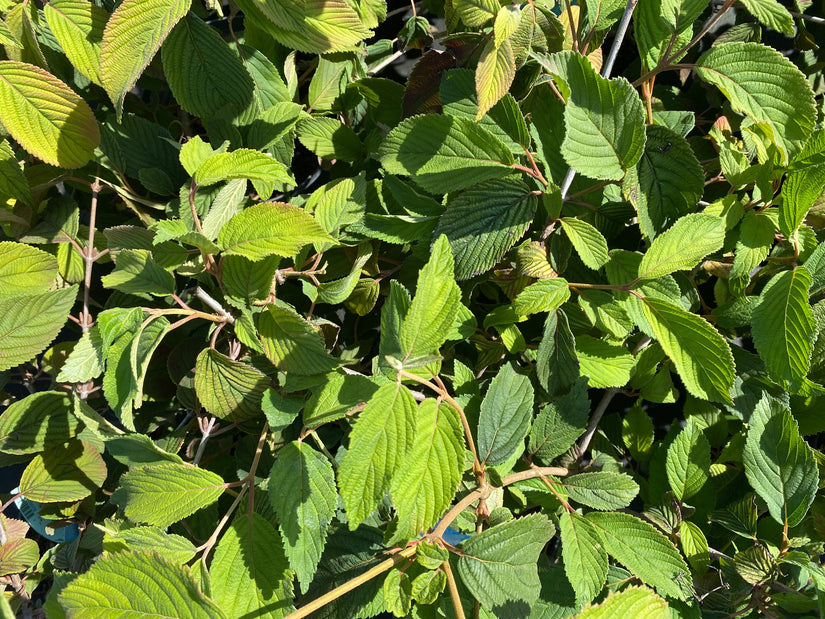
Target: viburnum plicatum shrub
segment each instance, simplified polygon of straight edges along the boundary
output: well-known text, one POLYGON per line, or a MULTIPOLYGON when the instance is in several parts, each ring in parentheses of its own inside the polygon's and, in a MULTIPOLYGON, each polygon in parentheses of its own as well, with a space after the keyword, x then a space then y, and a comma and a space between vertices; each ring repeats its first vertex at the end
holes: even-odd
POLYGON ((0 0, 0 123, 0 347, 2 506, 0 525, 0 616, 63 618, 417 617, 816 617, 825 610, 823 454, 825 383, 825 133, 822 116, 825 21, 803 0, 790 8, 774 0, 594 0, 556 5, 551 1, 433 0, 387 7, 383 0, 70 0, 0 0), (403 57, 416 60, 407 78, 388 79, 403 57))

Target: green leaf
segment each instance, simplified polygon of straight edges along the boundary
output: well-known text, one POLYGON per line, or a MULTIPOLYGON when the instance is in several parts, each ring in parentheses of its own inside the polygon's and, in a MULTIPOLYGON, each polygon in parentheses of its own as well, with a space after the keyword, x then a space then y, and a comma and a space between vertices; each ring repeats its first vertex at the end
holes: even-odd
POLYGON ((103 8, 84 0, 57 0, 46 5, 44 9, 44 14, 50 30, 73 65, 85 76, 97 85, 103 84, 100 72, 100 62, 101 46, 104 30, 110 15, 103 8))
POLYGON ((750 272, 762 263, 768 255, 775 239, 774 228, 774 223, 768 216, 757 214, 753 211, 748 211, 744 216, 740 225, 740 232, 735 251, 733 265, 729 274, 729 287, 734 295, 741 296, 750 282, 750 272))
MULTIPOLYGON (((194 178, 199 185, 208 186, 224 180, 239 179, 247 179, 251 181, 261 199, 266 200, 272 195, 275 182, 294 185, 294 181, 286 167, 272 156, 259 151, 243 148, 229 152, 221 152, 213 154, 201 163, 196 172, 194 178)), ((255 205, 259 207, 265 205, 255 205)))
POLYGON ((587 606, 575 619, 610 619, 622 617, 632 617, 636 619, 666 619, 672 616, 672 612, 678 612, 668 607, 666 601, 647 588, 643 587, 631 586, 619 592, 608 595, 604 602, 595 606, 587 606))
POLYGON ((100 141, 100 135, 96 119, 88 104, 63 82, 39 67, 15 61, 0 61, 0 121, 15 140, 30 153, 49 164, 65 168, 79 168, 89 161, 100 141))
POLYGON ((299 441, 294 441, 281 448, 270 475, 270 484, 277 484, 277 492, 269 492, 273 508, 278 516, 281 535, 284 541, 284 549, 291 568, 295 571, 303 593, 307 591, 315 573, 325 545, 328 528, 335 514, 337 493, 332 465, 324 455, 299 441))
POLYGON ((587 8, 587 20, 590 28, 597 32, 607 30, 621 17, 626 4, 620 0, 587 0, 585 4, 587 8))
MULTIPOLYGON (((72 413, 75 403, 69 393, 54 391, 47 391, 32 394, 9 405, 0 417, 0 452, 17 455, 36 453, 52 449, 70 440, 82 429, 81 423, 72 413)), ((78 400, 77 405, 86 406, 78 400)))
POLYGON ((367 377, 356 374, 347 374, 339 371, 327 375, 321 386, 313 391, 312 395, 306 403, 303 414, 304 426, 313 427, 341 418, 360 404, 365 404, 378 389, 378 385, 367 377))
POLYGON ((513 364, 505 364, 492 380, 489 388, 481 404, 479 415, 477 443, 479 459, 491 466, 503 463, 523 447, 523 441, 528 433, 533 410, 534 392, 528 376, 517 373, 513 364))
POLYGON ((110 17, 103 34, 100 61, 100 69, 103 85, 115 106, 119 121, 122 114, 125 96, 133 87, 177 22, 189 11, 191 0, 124 0, 110 17))
POLYGON ((590 403, 588 398, 586 381, 580 380, 570 389, 569 393, 560 399, 550 403, 541 409, 535 420, 531 429, 529 441, 529 453, 534 457, 548 463, 569 449, 584 432, 587 426, 590 410, 590 403))
POLYGON ((747 437, 742 457, 748 481, 767 505, 770 515, 779 523, 793 528, 802 521, 814 499, 819 485, 819 473, 814 454, 799 433, 796 421, 786 407, 775 399, 764 395, 749 418, 747 437))
POLYGON ((454 3, 454 8, 464 24, 472 28, 482 26, 496 16, 500 8, 499 3, 495 0, 456 0, 454 3))
POLYGON ((705 572, 710 562, 707 539, 699 526, 689 521, 684 520, 679 525, 679 533, 680 543, 683 553, 694 570, 700 574, 705 572))
POLYGON ((711 462, 710 457, 710 445, 701 428, 695 419, 691 418, 679 433, 667 449, 666 466, 667 477, 671 488, 679 502, 688 499, 700 491, 708 480, 711 462))
POLYGON ((494 41, 496 46, 499 46, 507 40, 518 28, 521 17, 521 8, 516 5, 508 5, 500 8, 497 13, 494 24, 494 41))
POLYGON ((655 279, 676 271, 693 269, 704 257, 720 249, 724 241, 725 229, 725 220, 717 216, 698 213, 684 216, 677 220, 668 230, 657 236, 643 257, 639 269, 639 279, 655 279))
POLYGON ((599 533, 592 524, 578 513, 565 511, 559 519, 559 526, 565 572, 576 593, 576 603, 585 604, 593 600, 602 589, 606 579, 608 568, 608 558, 599 533))
POLYGON ((425 190, 435 193, 445 193, 459 190, 490 179, 503 177, 513 173, 513 157, 506 145, 488 131, 466 118, 432 115, 410 117, 403 121, 388 134, 380 148, 377 156, 387 173, 408 175, 425 190))
POLYGON ((382 585, 382 591, 385 608, 387 612, 392 614, 397 617, 407 617, 411 609, 412 593, 411 581, 407 573, 403 572, 397 568, 393 568, 386 576, 382 585))
POLYGON ((263 29, 283 45, 308 53, 321 54, 345 50, 371 35, 371 31, 365 27, 355 9, 345 0, 306 0, 300 3, 289 0, 268 0, 264 2, 254 2, 250 0, 243 0, 238 4, 243 10, 248 19, 254 19, 256 25, 263 29))
POLYGON ((532 222, 539 200, 524 182, 509 178, 488 180, 457 194, 451 195, 434 233, 436 240, 441 234, 446 235, 452 248, 456 264, 456 279, 461 280, 469 279, 490 269, 520 240, 532 222))
POLYGON ((411 539, 430 528, 448 507, 454 497, 462 475, 462 464, 464 460, 464 437, 460 418, 455 409, 447 403, 428 398, 419 405, 415 423, 415 432, 412 444, 390 486, 390 491, 398 516, 397 539, 411 539))
POLYGON ((589 377, 589 386, 598 388, 615 387, 622 387, 629 381, 634 363, 634 359, 630 352, 620 345, 611 344, 603 340, 599 340, 590 336, 584 335, 576 337, 575 347, 580 367, 580 375, 589 377))
POLYGON ((413 444, 416 425, 417 404, 409 390, 399 384, 390 383, 379 388, 360 414, 350 435, 349 449, 345 453, 338 471, 338 485, 346 510, 350 529, 353 530, 367 518, 388 491, 393 477, 400 469, 408 451, 413 444))
POLYGON ((128 551, 137 552, 148 552, 157 551, 159 555, 177 564, 183 564, 189 562, 196 554, 195 546, 186 538, 179 535, 166 533, 159 527, 137 526, 133 527, 120 529, 116 534, 105 533, 103 544, 104 550, 111 553, 128 551))
POLYGON ((363 145, 353 129, 332 118, 323 117, 319 118, 314 117, 301 121, 298 125, 298 139, 305 147, 323 159, 336 159, 351 162, 355 162, 363 157, 363 145))
POLYGON ((180 457, 163 450, 147 436, 142 434, 124 434, 107 438, 106 443, 106 452, 119 462, 130 469, 136 469, 145 466, 154 466, 170 462, 179 464, 183 462, 180 457))
POLYGON ((537 313, 549 312, 557 309, 570 298, 570 292, 567 280, 560 278, 553 278, 538 281, 526 287, 516 298, 513 302, 513 309, 519 317, 537 313))
POLYGON ((646 130, 647 137, 644 153, 634 168, 630 169, 623 183, 623 193, 637 210, 641 232, 648 238, 652 239, 682 217, 693 211, 704 192, 704 172, 687 140, 670 129, 659 125, 647 125, 646 130))
POLYGON ((262 314, 259 321, 259 332, 266 357, 283 371, 301 375, 322 374, 332 371, 339 365, 338 361, 326 351, 322 334, 310 323, 304 319, 293 310, 272 305, 262 314))
POLYGON ((730 102, 733 109, 751 119, 759 129, 781 151, 784 166, 798 153, 811 134, 816 117, 813 94, 804 76, 797 67, 775 50, 757 43, 733 42, 714 46, 698 59, 695 71, 702 80, 718 87, 730 102))
POLYGON ((98 377, 103 371, 104 365, 102 340, 98 329, 95 325, 85 333, 75 345, 62 367, 57 377, 57 382, 83 383, 98 377))
POLYGON ((253 81, 241 60, 229 47, 217 32, 190 12, 171 31, 163 44, 162 55, 164 73, 174 96, 183 109, 194 115, 207 119, 217 115, 231 117, 245 109, 253 99, 253 81))
POLYGON ((288 566, 281 541, 274 527, 258 513, 248 514, 239 515, 228 529, 217 546, 214 559, 210 567, 213 598, 230 617, 259 617, 263 619, 280 619, 293 611, 292 573, 288 566))
POLYGON ((537 353, 536 366, 537 378, 544 389, 552 396, 561 395, 579 378, 579 362, 577 357, 575 340, 565 313, 561 309, 548 312, 543 334, 537 353))
POLYGON ((446 340, 448 333, 454 322, 460 301, 461 292, 454 279, 454 262, 449 243, 446 237, 441 235, 432 246, 430 259, 420 271, 415 297, 401 325, 399 336, 403 358, 417 357, 436 353, 446 340))
POLYGON ((4 22, 0 21, 0 44, 1 44, 10 48, 22 49, 23 47, 12 32, 10 31, 8 27, 4 22))
POLYGON ((101 454, 87 442, 73 439, 63 445, 52 447, 32 460, 23 472, 19 485, 20 491, 27 499, 42 503, 78 501, 96 492, 106 479, 107 469, 101 454))
POLYGON ((358 246, 358 253, 349 274, 343 278, 323 283, 317 287, 317 295, 316 303, 322 303, 339 304, 344 302, 353 292, 359 280, 363 269, 367 263, 372 257, 372 248, 370 243, 363 243, 358 246))
POLYGON ((639 493, 639 487, 630 475, 603 471, 595 471, 567 477, 563 480, 564 488, 571 500, 598 510, 615 510, 627 507, 639 493))
POLYGON ((804 146, 799 154, 793 158, 786 178, 782 186, 782 201, 779 208, 779 229, 786 237, 791 238, 819 196, 825 183, 825 130, 821 130, 814 133, 804 146))
POLYGON ((233 217, 218 233, 218 243, 223 249, 225 255, 241 255, 255 262, 273 254, 285 257, 292 257, 304 246, 310 243, 334 242, 315 219, 301 208, 281 203, 274 202, 258 204, 248 208, 233 217))
POLYGON ((159 265, 153 258, 151 252, 144 250, 125 250, 117 253, 115 261, 116 269, 100 279, 106 288, 111 288, 130 294, 148 293, 157 296, 166 296, 175 292, 175 282, 174 275, 159 265))
POLYGON ((0 298, 13 296, 19 294, 43 292, 47 291, 53 283, 58 273, 57 262, 51 254, 45 252, 25 244, 12 242, 0 242, 0 298))
POLYGON ((101 619, 114 619, 118 617, 132 617, 136 619, 165 617, 183 619, 225 619, 225 615, 217 605, 204 595, 196 583, 187 567, 174 564, 156 553, 134 552, 125 552, 113 554, 103 554, 88 571, 76 577, 64 587, 58 598, 68 617, 97 617, 101 619))
MULTIPOLYGON (((37 563, 40 558, 39 546, 36 540, 25 538, 7 540, 0 548, 0 576, 4 576, 23 572, 37 563)), ((7 617, 12 617, 15 615, 4 615, 4 619, 7 617)))
POLYGON ((543 68, 555 77, 561 91, 567 100, 564 111, 565 127, 565 136, 561 146, 561 152, 568 164, 581 173, 592 178, 610 180, 621 180, 628 169, 635 165, 643 154, 645 141, 644 108, 636 91, 625 78, 605 79, 598 75, 588 60, 576 52, 568 51, 548 56, 534 56, 543 68))
POLYGON ((752 312, 752 335, 755 346, 771 377, 795 392, 803 384, 809 368, 816 331, 816 324, 808 299, 808 292, 811 282, 811 275, 805 267, 798 267, 775 274, 763 290, 752 312))
POLYGON ((51 343, 65 323, 77 295, 77 285, 44 293, 20 295, 4 299, 0 298, 0 371, 6 370, 28 361, 41 352, 51 343))
POLYGON ((229 255, 222 258, 221 277, 227 302, 240 309, 251 307, 255 302, 267 299, 271 293, 274 279, 280 260, 279 256, 270 256, 254 262, 242 256, 236 255, 229 255))
POLYGON ((651 525, 630 514, 610 512, 590 512, 586 517, 598 530, 608 553, 627 568, 642 581, 654 587, 665 596, 685 600, 690 598, 692 581, 689 569, 676 548, 664 535, 651 525))
POLYGON ((219 418, 235 422, 241 422, 261 416, 261 401, 264 391, 269 384, 269 378, 251 366, 229 358, 213 349, 207 347, 198 354, 196 366, 194 387, 199 401, 206 410, 219 418))
POLYGON ((769 28, 777 31, 789 36, 793 36, 795 32, 793 16, 784 6, 775 0, 743 0, 742 3, 748 11, 761 23, 769 28))
POLYGON ((702 318, 666 301, 647 296, 643 303, 644 316, 649 323, 656 339, 673 362, 689 393, 703 399, 721 402, 731 402, 730 390, 733 386, 735 369, 732 355, 729 345, 713 327, 702 318))
POLYGON ((508 600, 522 600, 532 605, 539 597, 540 585, 536 564, 540 552, 555 533, 555 526, 542 514, 532 514, 493 527, 473 536, 460 545, 462 553, 458 561, 458 572, 464 584, 485 609, 490 611, 508 600))
POLYGON ((516 64, 510 40, 506 38, 498 42, 493 39, 488 40, 481 52, 475 75, 476 89, 478 100, 478 109, 475 120, 477 122, 508 92, 516 73, 516 64))
POLYGON ((117 504, 129 519, 135 522, 148 524, 164 528, 217 501, 224 491, 224 481, 215 473, 189 465, 169 463, 135 469, 122 476, 119 488, 112 494, 112 501, 117 504))
POLYGON ((596 228, 584 221, 573 218, 563 218, 559 220, 564 231, 584 264, 590 269, 597 270, 606 264, 609 260, 607 243, 603 236, 596 228))
POLYGON ((29 205, 32 201, 31 190, 27 179, 23 171, 18 162, 18 160, 8 141, 4 139, 0 143, 0 203, 5 203, 11 199, 18 200, 23 203, 29 205))

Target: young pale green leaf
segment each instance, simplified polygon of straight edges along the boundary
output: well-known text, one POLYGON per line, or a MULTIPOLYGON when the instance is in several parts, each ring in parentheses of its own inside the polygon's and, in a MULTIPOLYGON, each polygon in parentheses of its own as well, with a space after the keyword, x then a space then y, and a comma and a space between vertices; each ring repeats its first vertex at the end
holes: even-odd
POLYGON ((655 279, 676 271, 693 269, 704 257, 720 249, 724 241, 725 231, 725 220, 717 216, 698 213, 684 216, 677 220, 668 230, 657 236, 643 257, 639 269, 639 279, 655 279))
POLYGON ((714 46, 697 60, 696 74, 703 80, 718 87, 729 100, 734 110, 749 117, 772 143, 779 148, 785 165, 799 152, 813 129, 816 116, 813 93, 802 72, 778 51, 758 43, 742 42, 732 42, 714 46))
POLYGON ((450 198, 434 232, 434 239, 445 234, 450 242, 456 264, 456 278, 461 281, 476 276, 492 268, 523 236, 533 219, 539 200, 524 182, 511 178, 489 180, 478 184, 450 198))
POLYGON ((548 463, 554 458, 565 452, 583 433, 587 425, 590 409, 590 402, 587 395, 586 381, 580 380, 572 387, 567 395, 545 406, 538 414, 532 426, 529 441, 529 453, 534 457, 548 463))
POLYGON ((730 390, 733 386, 735 371, 733 359, 729 345, 716 330, 704 319, 669 302, 647 296, 643 303, 644 316, 650 325, 656 339, 673 362, 689 393, 703 399, 721 402, 731 402, 730 390))
POLYGON ((691 417, 683 430, 681 430, 667 450, 666 467, 667 476, 670 486, 678 500, 683 501, 698 493, 708 480, 711 462, 710 457, 710 445, 699 424, 691 417))
POLYGON ((782 201, 779 208, 779 229, 786 237, 791 238, 820 194, 825 183, 825 130, 819 130, 813 134, 797 156, 793 158, 786 178, 782 186, 782 201))
POLYGON ((595 471, 590 473, 574 475, 563 479, 564 489, 570 499, 576 502, 598 510, 615 510, 627 507, 639 493, 639 486, 629 475, 604 471, 595 471))
POLYGON ((399 336, 403 358, 417 357, 436 353, 446 340, 449 331, 453 324, 460 300, 461 292, 454 279, 454 261, 447 236, 441 235, 432 246, 430 259, 420 272, 415 297, 401 325, 399 336))
POLYGON ((704 173, 688 142, 679 134, 666 127, 658 125, 647 125, 646 130, 647 137, 644 153, 636 166, 629 171, 623 183, 623 193, 636 209, 642 234, 651 239, 668 228, 681 217, 693 211, 704 191, 704 173))
POLYGON ((759 215, 752 211, 748 211, 743 218, 740 227, 740 232, 735 251, 733 265, 729 274, 729 287, 734 295, 741 296, 750 282, 750 272, 764 261, 768 255, 775 239, 775 232, 774 223, 767 215, 759 215))
POLYGON ((496 46, 502 45, 518 28, 521 17, 521 8, 517 5, 506 5, 499 9, 494 22, 494 41, 496 46))
POLYGON ((391 480, 401 467, 408 451, 413 444, 416 427, 417 404, 407 388, 395 383, 389 383, 379 388, 359 416, 350 435, 350 445, 341 462, 338 472, 338 485, 346 509, 350 529, 353 530, 367 518, 390 488, 391 480))
POLYGON ((6 370, 28 361, 41 352, 51 343, 65 323, 77 296, 77 285, 44 293, 19 295, 7 298, 0 298, 0 371, 6 370))
POLYGON ((0 121, 15 140, 30 153, 49 164, 65 168, 79 168, 89 161, 100 141, 98 124, 89 105, 63 82, 41 68, 17 61, 0 61, 0 121))
POLYGON ((371 35, 371 31, 366 27, 351 4, 345 0, 307 0, 297 3, 292 0, 269 0, 265 2, 256 2, 252 0, 243 0, 237 4, 242 8, 247 19, 254 20, 255 25, 265 31, 281 44, 300 51, 317 54, 329 53, 346 50, 371 35))
POLYGON ((532 605, 539 597, 540 585, 536 564, 540 552, 555 533, 555 526, 542 514, 532 514, 493 527, 473 536, 461 544, 462 554, 458 561, 458 572, 464 584, 473 596, 489 611, 509 600, 522 600, 532 605))
POLYGON ((587 604, 595 598, 604 585, 608 569, 608 558, 599 533, 592 524, 578 513, 565 511, 559 519, 560 534, 565 573, 576 593, 576 603, 587 604))
POLYGON ((705 572, 710 562, 709 552, 707 539, 699 526, 692 522, 684 520, 679 525, 679 533, 680 543, 683 553, 691 566, 695 571, 701 574, 705 572))
POLYGON ((326 117, 312 117, 301 121, 298 125, 298 139, 305 147, 323 159, 332 159, 353 162, 363 157, 363 145, 355 132, 348 126, 335 119, 326 117))
POLYGON ((304 426, 313 427, 344 417, 346 413, 355 408, 360 404, 365 404, 378 389, 378 385, 368 377, 356 374, 347 374, 340 371, 327 375, 323 384, 312 391, 312 395, 304 407, 303 416, 304 426))
POLYGON ((199 353, 196 364, 194 386, 199 401, 206 410, 217 417, 234 422, 240 422, 261 416, 261 401, 263 393, 269 384, 269 379, 250 365, 231 359, 211 348, 206 348, 199 353))
POLYGON ((548 56, 534 56, 545 70, 555 77, 567 101, 564 112, 565 126, 565 136, 561 146, 561 152, 568 164, 581 173, 592 178, 611 180, 621 180, 628 169, 635 165, 644 152, 645 136, 643 105, 635 89, 623 78, 605 79, 598 75, 588 59, 575 52, 567 51, 548 56))
POLYGON ((588 377, 589 386, 598 388, 621 387, 629 382, 634 362, 632 354, 622 346, 614 344, 585 335, 575 338, 576 352, 580 366, 580 375, 588 377))
POLYGON ((101 455, 91 444, 73 438, 63 445, 52 447, 34 458, 22 473, 19 485, 20 491, 27 499, 43 503, 79 501, 98 490, 106 479, 107 469, 101 455))
POLYGON ((229 617, 259 617, 267 619, 279 619, 286 616, 294 610, 293 605, 292 574, 277 532, 269 522, 257 513, 247 514, 242 512, 234 521, 222 538, 216 549, 214 559, 210 567, 212 596, 229 617))
POLYGON ((52 285, 58 273, 58 263, 51 254, 22 243, 8 242, 0 242, 0 298, 13 296, 19 294, 46 292, 52 285))
POLYGON ((587 222, 573 218, 562 218, 560 221, 562 228, 584 264, 590 269, 597 270, 606 264, 609 260, 607 243, 603 236, 597 229, 587 222))
POLYGON ((311 324, 291 309, 270 305, 267 312, 262 313, 259 322, 259 332, 266 357, 281 370, 299 375, 324 374, 333 370, 339 365, 338 361, 326 351, 322 334, 311 324))
POLYGON ((273 202, 257 204, 244 210, 230 220, 219 232, 218 243, 223 249, 226 255, 240 255, 256 262, 273 254, 288 257, 295 255, 303 246, 310 243, 335 242, 313 217, 302 209, 288 204, 273 202))
POLYGON ((164 528, 215 502, 224 491, 224 481, 215 473, 189 465, 169 463, 135 469, 122 476, 120 485, 112 496, 112 501, 117 504, 129 519, 135 522, 148 524, 164 528))
POLYGON ((793 527, 801 522, 815 498, 819 482, 819 471, 813 451, 799 434, 797 423, 784 404, 764 394, 751 415, 743 455, 743 461, 748 481, 767 505, 770 514, 778 523, 793 527))
POLYGON ((0 21, 0 44, 9 48, 23 49, 23 45, 18 41, 14 33, 11 32, 5 22, 0 21))
POLYGON ((151 252, 144 250, 126 250, 118 252, 115 262, 117 268, 109 274, 101 278, 103 285, 129 294, 146 293, 158 296, 166 296, 175 292, 175 282, 174 275, 162 267, 154 260, 151 252))
POLYGON ((666 619, 672 616, 672 611, 665 600, 658 596, 649 588, 632 586, 621 591, 610 595, 601 604, 584 608, 581 613, 577 615, 577 619, 611 619, 624 617, 638 619, 666 619))
POLYGON ((435 193, 445 193, 462 189, 493 178, 500 178, 513 173, 513 156, 508 148, 495 136, 469 119, 431 114, 406 119, 390 132, 378 151, 378 157, 385 170, 391 174, 408 175, 425 190, 435 193))
POLYGON ((665 596, 685 600, 690 597, 692 590, 692 581, 689 569, 676 548, 661 532, 651 525, 630 514, 611 512, 591 512, 586 516, 599 532, 607 552, 642 581, 654 587, 665 596))
POLYGON ((544 389, 552 396, 562 395, 579 377, 579 363, 576 351, 576 344, 566 315, 562 309, 549 312, 545 323, 543 335, 537 352, 536 365, 537 378, 544 389))
POLYGON ((538 281, 526 287, 516 298, 513 302, 513 309, 519 317, 537 313, 549 312, 557 309, 570 298, 570 292, 567 280, 560 278, 553 278, 538 281))
POLYGON ((206 119, 219 115, 231 117, 245 109, 253 100, 253 81, 241 60, 229 47, 219 34, 193 13, 189 13, 177 23, 163 43, 162 54, 164 73, 174 97, 183 109, 196 116, 206 119))
POLYGON ((79 419, 72 415, 73 405, 72 397, 66 392, 46 391, 33 394, 28 397, 18 400, 9 405, 0 417, 0 452, 17 455, 36 453, 48 450, 67 442, 82 429, 79 419))
POLYGON ((783 5, 775 0, 743 0, 742 3, 748 11, 761 23, 771 29, 782 33, 789 36, 793 36, 795 32, 793 16, 783 5))
POLYGON ((481 405, 478 424, 478 446, 479 458, 491 466, 503 463, 522 448, 524 439, 528 433, 533 411, 534 391, 528 376, 517 373, 513 364, 505 364, 493 379, 481 405))
POLYGON ((275 181, 294 186, 294 181, 286 167, 272 156, 259 151, 243 148, 228 152, 219 152, 212 155, 202 162, 196 172, 194 178, 199 185, 208 186, 224 180, 239 179, 247 179, 251 181, 261 199, 268 199, 272 194, 275 181))
POLYGON ((587 20, 591 29, 598 32, 609 29, 615 22, 619 20, 626 5, 622 0, 586 0, 585 4, 587 8, 587 20))
POLYGON ((182 459, 176 455, 163 450, 147 436, 142 434, 123 434, 107 437, 106 442, 106 452, 119 462, 130 469, 136 469, 146 466, 155 466, 159 464, 173 463, 182 464, 182 459))
POLYGON ((328 528, 335 514, 337 493, 332 465, 324 455, 299 440, 286 444, 280 451, 270 474, 269 496, 278 519, 285 552, 291 568, 295 572, 304 594, 315 573, 325 545, 328 528))
POLYGON ((393 568, 386 576, 382 585, 382 591, 385 610, 389 613, 397 617, 407 617, 411 611, 412 591, 411 582, 407 573, 397 568, 393 568))
POLYGON ((225 619, 225 615, 220 608, 205 595, 196 583, 187 567, 174 564, 156 553, 136 552, 120 552, 101 556, 88 571, 76 577, 63 588, 58 597, 59 602, 67 617, 96 617, 100 619, 114 619, 120 617, 131 617, 135 619, 147 619, 161 617, 175 617, 179 619, 225 619))
POLYGON ((808 299, 808 292, 811 282, 810 272, 804 267, 778 273, 770 280, 763 290, 752 312, 752 335, 755 346, 766 366, 771 377, 795 391, 803 384, 809 368, 816 331, 816 324, 808 299))
POLYGON ((193 543, 186 538, 179 535, 166 533, 158 527, 138 526, 130 528, 122 529, 115 535, 107 533, 104 538, 103 543, 104 550, 111 552, 121 552, 125 550, 137 552, 150 552, 155 551, 166 559, 180 565, 187 563, 196 555, 196 549, 193 543))
POLYGON ((497 43, 494 39, 488 40, 481 52, 475 75, 478 108, 475 121, 479 121, 508 91, 516 74, 516 64, 510 40, 506 38, 497 43))
POLYGON ((101 46, 104 30, 110 15, 103 8, 84 0, 56 0, 45 5, 44 13, 50 30, 73 65, 86 77, 99 86, 103 85, 100 69, 101 46))
POLYGON ((456 0, 454 3, 455 10, 464 24, 472 28, 484 25, 496 16, 499 9, 499 3, 495 0, 456 0))
POLYGON ((446 403, 429 398, 421 403, 418 409, 413 442, 390 486, 390 491, 398 516, 397 539, 411 539, 431 527, 451 503, 461 478, 464 455, 464 439, 461 421, 455 409, 446 403))
POLYGON ((175 25, 189 10, 192 0, 125 0, 118 7, 109 19, 103 34, 100 59, 100 69, 103 85, 115 106, 119 121, 122 114, 125 96, 133 87, 175 25))

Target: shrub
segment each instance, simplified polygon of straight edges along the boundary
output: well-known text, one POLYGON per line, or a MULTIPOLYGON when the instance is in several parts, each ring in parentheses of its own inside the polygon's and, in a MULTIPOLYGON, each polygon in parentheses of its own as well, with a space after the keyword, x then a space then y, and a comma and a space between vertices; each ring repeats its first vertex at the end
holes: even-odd
POLYGON ((0 536, 3 617, 305 617, 506 617, 813 616, 825 607, 825 501, 819 492, 825 373, 825 247, 822 243, 825 130, 821 129, 823 20, 769 0, 713 5, 696 0, 509 4, 493 0, 432 0, 389 8, 380 0, 210 0, 52 0, 47 3, 0 1, 0 114, 5 138, 0 144, 0 385, 6 409, 0 417, 0 452, 7 483, 0 536), (406 79, 387 79, 402 57, 418 58, 406 79))

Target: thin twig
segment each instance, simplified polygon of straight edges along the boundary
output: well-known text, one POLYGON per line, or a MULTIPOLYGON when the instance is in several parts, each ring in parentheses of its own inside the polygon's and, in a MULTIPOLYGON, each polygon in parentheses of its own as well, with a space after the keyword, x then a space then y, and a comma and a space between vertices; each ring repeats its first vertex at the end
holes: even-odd
POLYGON ((825 25, 825 18, 814 16, 808 15, 801 13, 793 11, 788 12, 793 16, 806 21, 820 25, 825 25))
POLYGON ((441 568, 445 573, 452 603, 457 619, 465 619, 462 602, 458 591, 456 582, 449 563, 449 560, 445 560, 442 564, 441 568))
POLYGON ((231 324, 234 324, 235 319, 222 305, 199 286, 195 289, 195 296, 201 300, 206 305, 231 324))
POLYGON ((217 420, 216 416, 212 416, 205 425, 201 426, 202 430, 202 435, 195 455, 191 464, 197 465, 200 461, 203 455, 207 442, 211 435, 212 430, 217 420))

